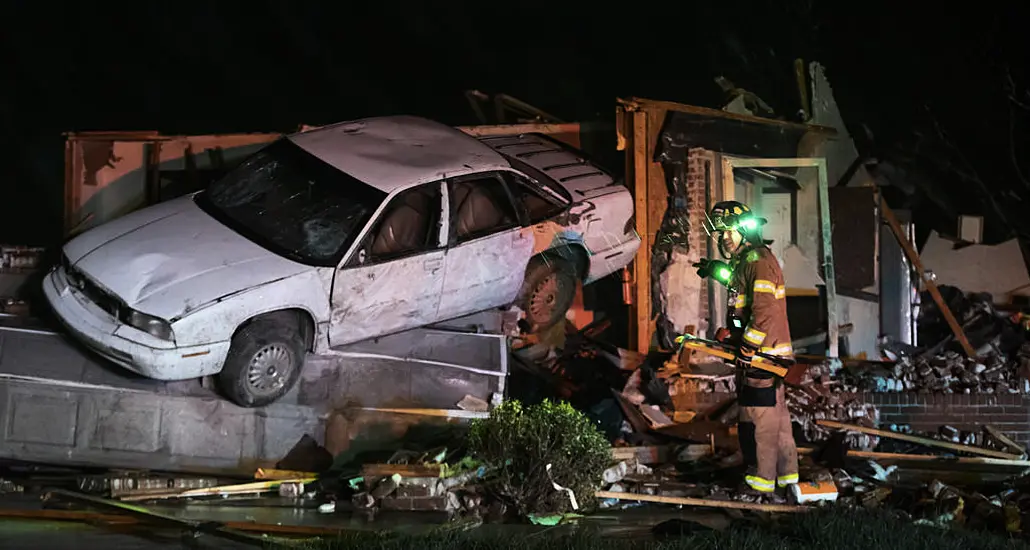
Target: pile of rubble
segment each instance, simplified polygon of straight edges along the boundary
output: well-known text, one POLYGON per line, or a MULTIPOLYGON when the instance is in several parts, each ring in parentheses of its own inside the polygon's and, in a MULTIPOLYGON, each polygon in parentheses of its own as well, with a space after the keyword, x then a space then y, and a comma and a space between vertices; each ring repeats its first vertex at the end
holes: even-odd
POLYGON ((1024 344, 1012 360, 993 354, 979 360, 965 357, 956 352, 950 351, 931 357, 902 357, 886 372, 869 370, 846 374, 838 387, 841 392, 899 392, 975 394, 1030 393, 1030 344, 1024 344))

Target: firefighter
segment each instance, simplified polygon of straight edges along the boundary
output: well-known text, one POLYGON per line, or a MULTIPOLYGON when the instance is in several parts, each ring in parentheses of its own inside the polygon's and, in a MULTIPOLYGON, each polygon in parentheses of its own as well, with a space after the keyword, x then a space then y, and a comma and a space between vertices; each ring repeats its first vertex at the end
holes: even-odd
POLYGON ((747 471, 744 482, 751 488, 763 494, 798 482, 797 454, 782 378, 774 374, 751 366, 756 351, 793 361, 793 354, 787 316, 784 280, 779 263, 761 236, 760 228, 766 221, 758 217, 745 205, 736 201, 724 201, 713 205, 704 226, 718 242, 719 251, 727 263, 707 260, 697 264, 700 276, 713 276, 729 289, 728 330, 716 337, 738 344, 736 363, 740 412, 738 435, 747 471))

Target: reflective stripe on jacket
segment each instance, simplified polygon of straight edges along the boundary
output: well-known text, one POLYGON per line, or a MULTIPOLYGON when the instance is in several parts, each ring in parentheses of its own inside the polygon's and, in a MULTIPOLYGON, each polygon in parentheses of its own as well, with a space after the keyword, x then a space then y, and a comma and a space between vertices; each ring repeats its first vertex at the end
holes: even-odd
POLYGON ((746 250, 734 270, 733 286, 740 291, 735 300, 733 316, 743 320, 743 340, 763 353, 792 358, 793 354, 787 315, 784 277, 778 261, 768 247, 763 246, 746 250))

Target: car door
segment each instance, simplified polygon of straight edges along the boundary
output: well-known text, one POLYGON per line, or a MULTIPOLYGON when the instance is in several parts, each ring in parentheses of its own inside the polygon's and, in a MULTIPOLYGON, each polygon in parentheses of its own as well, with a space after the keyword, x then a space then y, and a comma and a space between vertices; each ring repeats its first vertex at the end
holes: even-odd
POLYGON ((533 253, 533 240, 531 232, 523 228, 511 197, 498 173, 485 173, 448 180, 447 190, 450 207, 448 250, 446 256, 446 272, 439 312, 439 319, 448 319, 508 304, 514 300, 521 286, 527 264, 533 253))
POLYGON ((442 181, 418 186, 400 193, 391 200, 372 224, 356 250, 336 272, 332 290, 332 315, 330 327, 330 342, 333 347, 425 325, 436 320, 444 281, 446 244, 444 190, 442 181))

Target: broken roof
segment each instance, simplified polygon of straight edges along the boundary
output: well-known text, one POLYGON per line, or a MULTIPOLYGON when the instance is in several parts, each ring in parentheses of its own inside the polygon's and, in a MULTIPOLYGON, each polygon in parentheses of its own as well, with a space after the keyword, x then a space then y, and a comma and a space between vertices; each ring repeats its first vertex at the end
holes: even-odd
POLYGON ((288 138, 305 150, 342 171, 380 190, 388 193, 396 189, 455 176, 510 167, 509 163, 499 154, 475 138, 449 126, 420 117, 410 116, 387 116, 344 122, 292 135, 288 138))
POLYGON ((721 110, 640 98, 618 101, 629 109, 642 108, 665 109, 667 113, 663 121, 660 140, 656 147, 655 157, 683 162, 686 149, 699 147, 718 152, 751 157, 786 158, 799 156, 799 146, 803 138, 811 136, 821 140, 834 137, 837 132, 833 128, 739 114, 721 110))

